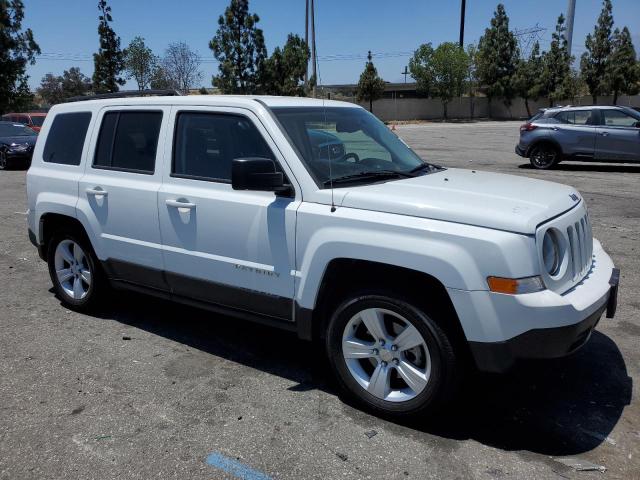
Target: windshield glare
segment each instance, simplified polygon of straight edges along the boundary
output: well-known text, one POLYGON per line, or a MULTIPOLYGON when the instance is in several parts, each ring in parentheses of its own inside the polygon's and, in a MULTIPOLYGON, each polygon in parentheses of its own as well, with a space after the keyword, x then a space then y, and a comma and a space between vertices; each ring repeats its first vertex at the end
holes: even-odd
POLYGON ((28 136, 32 136, 36 135, 36 132, 29 128, 21 124, 9 123, 0 123, 0 137, 28 136))
POLYGON ((331 107, 289 107, 272 109, 282 125, 317 184, 321 186, 331 179, 373 171, 391 171, 406 173, 425 163, 383 123, 367 111, 359 108, 331 107))

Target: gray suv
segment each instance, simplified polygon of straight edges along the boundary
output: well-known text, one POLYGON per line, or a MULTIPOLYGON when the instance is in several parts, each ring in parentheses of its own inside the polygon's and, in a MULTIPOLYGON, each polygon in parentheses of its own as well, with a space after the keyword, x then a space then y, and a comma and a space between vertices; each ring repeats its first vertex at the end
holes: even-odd
POLYGON ((545 109, 539 112, 520 128, 520 140, 515 150, 518 155, 529 158, 532 166, 538 169, 550 169, 562 160, 620 162, 640 162, 640 112, 628 107, 620 106, 584 106, 578 107, 569 106, 545 109))

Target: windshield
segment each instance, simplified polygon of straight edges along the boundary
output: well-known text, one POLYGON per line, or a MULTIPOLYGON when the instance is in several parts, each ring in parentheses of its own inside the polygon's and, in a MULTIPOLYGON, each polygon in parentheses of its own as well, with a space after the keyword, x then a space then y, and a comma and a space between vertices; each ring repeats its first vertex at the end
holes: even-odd
POLYGON ((0 137, 26 136, 35 136, 36 132, 29 128, 21 124, 14 123, 10 123, 2 122, 0 125, 0 137))
POLYGON ((382 177, 364 175, 369 173, 398 172, 397 179, 412 175, 428 165, 386 126, 369 112, 359 108, 331 107, 287 107, 272 109, 318 185, 325 186, 332 180, 349 176, 358 177, 358 181, 379 181, 382 177))
POLYGON ((42 126, 45 119, 45 117, 43 116, 38 116, 32 115, 31 117, 31 121, 34 126, 42 127, 40 126, 42 126))

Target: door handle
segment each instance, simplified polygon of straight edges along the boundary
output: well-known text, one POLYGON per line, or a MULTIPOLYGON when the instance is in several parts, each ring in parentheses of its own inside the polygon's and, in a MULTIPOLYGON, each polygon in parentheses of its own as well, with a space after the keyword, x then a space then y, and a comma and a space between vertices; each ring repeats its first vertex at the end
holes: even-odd
POLYGON ((100 188, 101 187, 98 187, 94 188, 87 188, 85 192, 89 195, 98 196, 108 196, 108 192, 107 191, 100 188))
POLYGON ((174 207, 179 209, 179 211, 186 213, 187 211, 195 208, 196 204, 184 201, 175 200, 169 199, 165 201, 166 205, 170 207, 174 207))
POLYGON ((552 130, 557 131, 560 129, 557 127, 552 127, 552 130))
POLYGON ((603 136, 607 136, 610 134, 607 132, 601 132, 601 135, 603 136))

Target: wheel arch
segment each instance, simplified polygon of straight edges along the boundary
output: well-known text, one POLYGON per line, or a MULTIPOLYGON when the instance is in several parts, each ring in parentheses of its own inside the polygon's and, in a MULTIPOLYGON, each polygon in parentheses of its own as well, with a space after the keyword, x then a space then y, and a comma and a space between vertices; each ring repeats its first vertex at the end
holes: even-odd
POLYGON ((564 157, 564 153, 561 144, 556 140, 550 137, 546 137, 535 141, 528 147, 526 157, 529 158, 533 149, 538 146, 546 144, 552 146, 558 150, 560 157, 564 157))
POLYGON ((391 294, 397 294, 406 299, 414 301, 418 307, 424 307, 445 331, 454 343, 466 349, 466 338, 455 308, 443 283, 432 275, 405 267, 375 261, 350 258, 335 258, 328 263, 319 286, 314 308, 303 313, 301 321, 311 323, 299 329, 300 335, 310 340, 324 338, 332 311, 351 293, 368 289, 380 291, 387 291, 391 294))
POLYGON ((42 257, 46 262, 49 243, 57 231, 63 230, 73 232, 82 236, 91 246, 91 242, 84 226, 77 218, 62 213, 46 212, 39 217, 38 228, 39 249, 42 253, 42 257))

